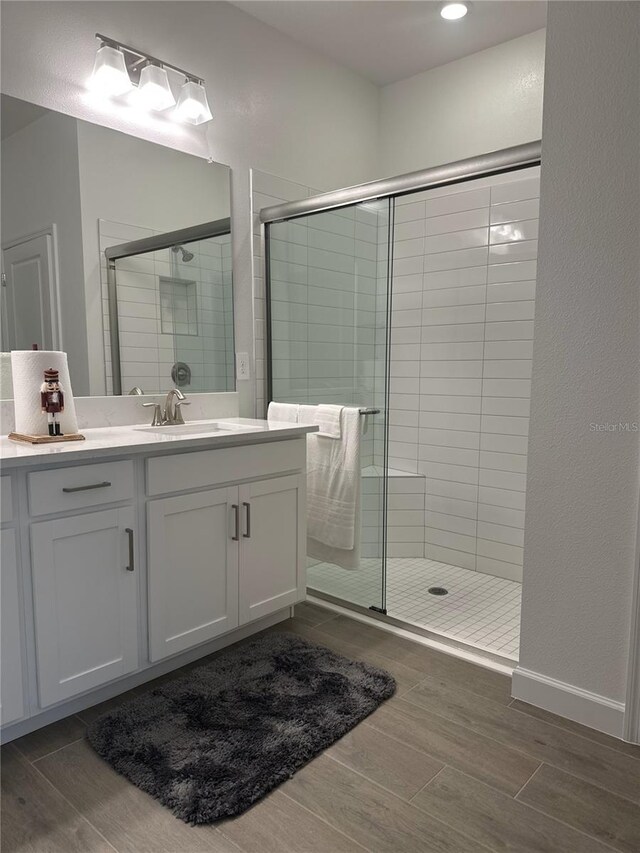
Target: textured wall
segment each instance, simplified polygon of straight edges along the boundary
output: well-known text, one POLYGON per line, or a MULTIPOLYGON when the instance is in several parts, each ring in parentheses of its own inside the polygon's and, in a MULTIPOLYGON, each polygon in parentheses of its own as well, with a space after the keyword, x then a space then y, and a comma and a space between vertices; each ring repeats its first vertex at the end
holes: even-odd
POLYGON ((539 251, 526 522, 521 666, 619 701, 624 700, 638 493, 638 433, 593 430, 589 425, 640 421, 638 390, 639 338, 640 204, 638 142, 640 135, 639 69, 640 43, 640 3, 589 3, 553 2, 549 7, 544 116, 539 251))
MULTIPOLYGON (((249 168, 256 167, 319 187, 337 187, 377 178, 378 88, 353 72, 327 60, 227 3, 204 2, 4 2, 2 10, 2 91, 13 96, 193 154, 232 166, 232 214, 234 233, 234 283, 236 318, 236 349, 253 354, 252 277, 249 168), (126 107, 108 110, 87 97, 86 82, 93 66, 96 31, 121 39, 205 77, 215 120, 205 130, 180 127, 167 118, 149 116, 145 119, 126 107)), ((253 382, 238 383, 243 414, 253 413, 253 382)))
POLYGON ((381 91, 380 128, 380 174, 392 175, 428 167, 538 139, 541 134, 543 77, 544 69, 545 31, 540 30, 385 87, 381 91))

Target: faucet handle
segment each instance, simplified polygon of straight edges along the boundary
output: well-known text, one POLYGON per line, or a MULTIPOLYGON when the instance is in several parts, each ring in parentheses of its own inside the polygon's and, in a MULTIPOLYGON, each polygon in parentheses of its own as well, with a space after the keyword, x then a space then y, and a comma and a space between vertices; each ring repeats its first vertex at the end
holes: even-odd
POLYGON ((190 405, 190 401, 184 399, 182 400, 176 400, 174 408, 175 415, 174 418, 174 422, 177 424, 185 424, 184 419, 180 408, 184 405, 190 405))
POLYGON ((151 402, 146 402, 141 405, 144 407, 149 407, 154 406, 154 411, 151 426, 159 426, 163 425, 163 419, 162 414, 161 407, 159 403, 151 402))

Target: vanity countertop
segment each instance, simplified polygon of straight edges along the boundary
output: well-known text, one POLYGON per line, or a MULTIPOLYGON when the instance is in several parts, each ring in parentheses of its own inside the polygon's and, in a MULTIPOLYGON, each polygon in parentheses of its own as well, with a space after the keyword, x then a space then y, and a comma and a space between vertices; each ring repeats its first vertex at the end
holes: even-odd
POLYGON ((198 450, 260 443, 298 437, 318 430, 317 426, 275 422, 254 419, 222 417, 208 421, 190 421, 182 427, 162 427, 156 428, 143 424, 125 426, 81 429, 85 441, 55 443, 40 445, 23 444, 10 440, 6 435, 0 437, 0 462, 3 471, 48 463, 65 463, 75 461, 89 461, 106 457, 139 454, 150 454, 172 450, 198 450), (212 424, 220 425, 218 430, 212 431, 212 424), (196 430, 201 424, 202 432, 196 430))

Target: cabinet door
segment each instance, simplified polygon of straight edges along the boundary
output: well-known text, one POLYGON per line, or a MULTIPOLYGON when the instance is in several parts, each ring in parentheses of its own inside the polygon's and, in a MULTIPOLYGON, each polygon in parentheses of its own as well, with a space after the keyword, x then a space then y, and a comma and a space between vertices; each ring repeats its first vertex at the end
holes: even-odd
POLYGON ((1 614, 1 646, 1 719, 2 725, 18 720, 24 715, 21 639, 20 632, 17 549, 15 529, 7 529, 0 532, 1 586, 0 594, 1 614))
POLYGON ((148 519, 149 625, 150 660, 157 661, 207 641, 238 626, 237 580, 238 542, 234 538, 237 501, 237 489, 223 488, 152 501, 147 504, 148 519))
POLYGON ((260 618, 304 598, 304 565, 306 546, 304 539, 305 525, 305 482, 301 476, 286 476, 243 485, 239 489, 242 515, 239 578, 240 587, 239 596, 240 625, 260 618))
POLYGON ((138 667, 137 575, 135 553, 132 566, 130 550, 135 550, 134 534, 135 520, 133 507, 96 512, 31 525, 32 561, 39 698, 42 707, 67 699, 132 671, 138 667))

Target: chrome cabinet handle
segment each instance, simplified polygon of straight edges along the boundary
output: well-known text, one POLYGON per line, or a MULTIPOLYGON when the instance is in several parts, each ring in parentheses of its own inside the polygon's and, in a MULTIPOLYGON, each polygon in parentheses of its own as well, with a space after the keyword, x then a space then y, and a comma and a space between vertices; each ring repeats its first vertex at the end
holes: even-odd
POLYGON ((244 538, 251 538, 251 507, 249 502, 243 502, 243 505, 246 509, 246 532, 242 534, 244 538))
POLYGON ((233 541, 239 541, 239 526, 240 522, 239 517, 239 505, 235 504, 231 504, 235 514, 235 534, 231 537, 233 541))
POLYGON ((125 567, 127 571, 134 572, 134 533, 133 529, 129 528, 125 528, 125 532, 128 534, 129 556, 129 564, 125 567))
POLYGON ((81 486, 73 487, 63 487, 62 490, 65 493, 72 493, 102 488, 109 487, 112 485, 110 481, 104 481, 99 483, 81 486))

